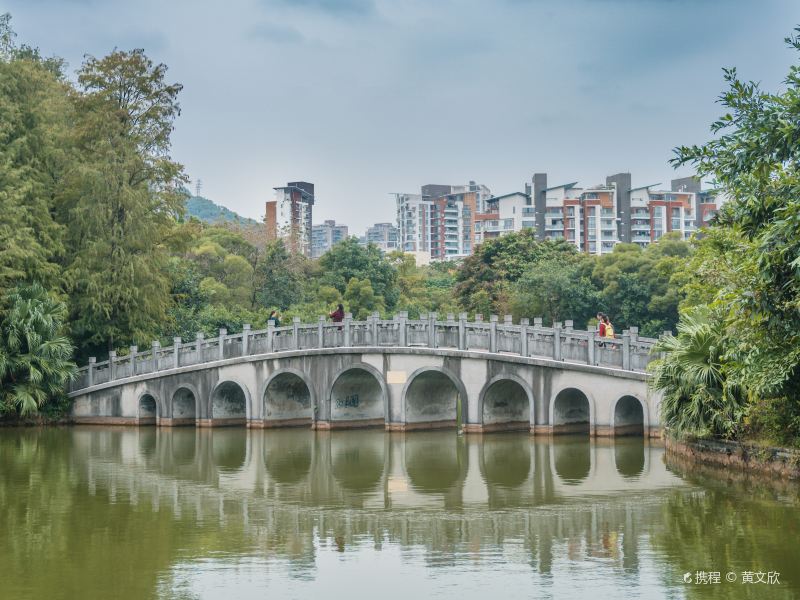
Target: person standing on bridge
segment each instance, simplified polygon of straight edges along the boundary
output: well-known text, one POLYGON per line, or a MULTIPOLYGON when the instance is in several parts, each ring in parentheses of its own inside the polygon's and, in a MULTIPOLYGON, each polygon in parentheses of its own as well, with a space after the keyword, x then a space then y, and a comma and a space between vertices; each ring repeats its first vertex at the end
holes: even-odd
POLYGON ((274 327, 280 327, 280 316, 277 310, 272 310, 269 316, 268 321, 273 321, 274 327))
MULTIPOLYGON (((344 320, 345 314, 344 309, 341 303, 337 306, 336 310, 330 313, 329 316, 334 323, 340 323, 344 320)), ((342 329, 340 325, 339 330, 342 329)))
POLYGON ((600 347, 605 347, 603 340, 606 336, 606 326, 605 322, 606 316, 603 312, 598 312, 596 318, 597 318, 598 334, 600 341, 598 345, 600 347))

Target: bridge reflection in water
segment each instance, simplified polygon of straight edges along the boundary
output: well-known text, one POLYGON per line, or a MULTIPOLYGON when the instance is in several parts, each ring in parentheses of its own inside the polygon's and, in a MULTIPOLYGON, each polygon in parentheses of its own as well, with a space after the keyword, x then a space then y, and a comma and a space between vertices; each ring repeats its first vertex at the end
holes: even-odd
MULTIPOLYGON (((705 568, 765 568, 790 574, 800 558, 800 549, 786 533, 800 529, 800 510, 750 487, 739 493, 727 483, 688 482, 665 468, 662 446, 637 436, 591 441, 586 435, 545 438, 514 433, 462 437, 452 432, 393 433, 373 430, 347 431, 77 427, 66 429, 8 430, 0 438, 0 560, 4 566, 3 598, 266 597, 431 597, 482 597, 494 593, 502 597, 609 597, 626 589, 625 597, 684 597, 683 572, 705 568)), ((726 597, 755 597, 742 585, 723 589, 726 597)), ((789 581, 782 597, 788 598, 800 590, 789 581)))

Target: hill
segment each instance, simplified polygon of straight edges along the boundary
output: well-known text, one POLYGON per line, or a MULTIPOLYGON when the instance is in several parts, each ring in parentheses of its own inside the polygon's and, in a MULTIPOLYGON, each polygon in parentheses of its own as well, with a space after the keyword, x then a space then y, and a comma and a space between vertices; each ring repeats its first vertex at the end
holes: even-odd
POLYGON ((258 225, 257 221, 249 218, 243 217, 223 206, 219 205, 204 197, 200 196, 189 196, 186 201, 186 207, 187 217, 194 217, 202 221, 209 223, 217 223, 221 221, 239 223, 245 225, 258 225))

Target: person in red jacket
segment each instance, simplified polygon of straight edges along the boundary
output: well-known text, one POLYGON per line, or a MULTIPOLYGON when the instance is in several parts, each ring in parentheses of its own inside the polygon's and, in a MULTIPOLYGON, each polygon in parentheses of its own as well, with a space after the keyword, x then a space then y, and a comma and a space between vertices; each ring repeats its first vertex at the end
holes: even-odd
MULTIPOLYGON (((329 316, 334 323, 340 323, 344 320, 345 314, 344 309, 341 303, 337 306, 336 310, 330 313, 329 316)), ((337 329, 341 330, 342 328, 341 326, 337 329)))
POLYGON ((605 347, 604 340, 606 336, 606 317, 603 312, 598 312, 596 317, 598 322, 598 337, 600 338, 599 347, 605 347))

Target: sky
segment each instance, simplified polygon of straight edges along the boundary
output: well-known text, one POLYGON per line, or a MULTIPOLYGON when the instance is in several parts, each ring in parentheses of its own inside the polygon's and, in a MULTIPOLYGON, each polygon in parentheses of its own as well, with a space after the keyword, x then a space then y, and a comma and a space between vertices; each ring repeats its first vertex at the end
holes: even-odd
POLYGON ((463 184, 470 180, 485 184, 497 195, 522 190, 534 172, 547 172, 550 185, 577 180, 586 186, 605 181, 605 175, 629 170, 638 186, 691 174, 690 168, 675 170, 668 164, 674 146, 707 142, 710 123, 722 113, 716 101, 724 86, 721 67, 737 67, 741 77, 778 90, 796 56, 782 41, 800 22, 800 3, 796 0, 277 0, 0 0, 0 13, 10 11, 19 40, 66 59, 74 72, 87 54, 100 57, 114 49, 143 48, 153 60, 168 65, 168 80, 184 84, 173 140, 173 157, 184 165, 193 183, 201 178, 203 195, 245 216, 261 219, 273 188, 298 179, 316 184, 315 222, 333 218, 358 235, 374 222, 395 220, 394 192, 416 193, 426 183, 463 184))

